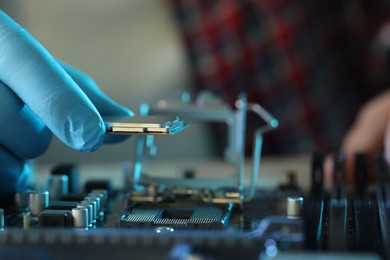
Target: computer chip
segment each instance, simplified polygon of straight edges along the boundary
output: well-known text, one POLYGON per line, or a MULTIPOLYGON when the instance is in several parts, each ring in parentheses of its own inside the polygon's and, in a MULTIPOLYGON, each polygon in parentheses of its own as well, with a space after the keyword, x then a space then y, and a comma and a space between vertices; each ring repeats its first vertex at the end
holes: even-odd
POLYGON ((105 122, 107 134, 117 134, 140 135, 172 135, 177 133, 181 131, 187 127, 187 124, 177 117, 148 116, 144 117, 129 117, 104 117, 103 119, 105 122))

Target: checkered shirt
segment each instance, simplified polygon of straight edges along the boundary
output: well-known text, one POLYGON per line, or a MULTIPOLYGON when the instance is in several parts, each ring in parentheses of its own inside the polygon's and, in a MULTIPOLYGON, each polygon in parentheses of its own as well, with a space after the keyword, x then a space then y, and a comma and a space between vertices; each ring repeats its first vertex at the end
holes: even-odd
MULTIPOLYGON (((262 105, 280 120, 280 128, 266 136, 264 151, 270 154, 309 152, 318 150, 323 151, 330 151, 338 148, 343 136, 353 120, 358 109, 366 100, 384 89, 384 86, 371 86, 367 73, 367 55, 370 44, 377 30, 388 16, 390 8, 386 1, 339 0, 170 0, 184 43, 187 48, 193 79, 193 87, 197 90, 212 90, 232 105, 240 93, 246 93, 248 100, 262 105)), ((249 136, 254 132, 255 125, 251 123, 254 118, 249 118, 248 123, 249 136)), ((251 143, 249 138, 247 144, 248 149, 251 143)))

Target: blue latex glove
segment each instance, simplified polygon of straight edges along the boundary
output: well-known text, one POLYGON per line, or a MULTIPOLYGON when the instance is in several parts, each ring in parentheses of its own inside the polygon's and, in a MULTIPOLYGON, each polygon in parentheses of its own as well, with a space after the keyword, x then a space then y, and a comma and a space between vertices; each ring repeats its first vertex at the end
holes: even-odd
MULTIPOLYGON (((118 105, 102 93, 92 79, 71 67, 56 60, 25 30, 0 10, 0 156, 0 195, 22 189, 29 180, 30 172, 26 159, 30 159, 40 155, 48 148, 52 132, 63 142, 74 149, 88 152, 93 151, 101 146, 105 138, 105 128, 101 115, 132 115, 131 111, 118 105)), ((107 141, 115 141, 113 138, 107 141)))

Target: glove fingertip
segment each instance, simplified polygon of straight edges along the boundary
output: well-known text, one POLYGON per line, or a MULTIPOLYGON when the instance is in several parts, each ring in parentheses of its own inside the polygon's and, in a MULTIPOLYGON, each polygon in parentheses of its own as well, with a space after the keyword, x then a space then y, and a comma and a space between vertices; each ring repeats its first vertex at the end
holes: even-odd
POLYGON ((70 147, 76 150, 83 152, 92 152, 98 149, 102 145, 104 141, 105 131, 105 127, 104 123, 102 119, 96 111, 91 113, 85 114, 77 120, 75 119, 78 118, 77 114, 70 114, 68 118, 65 123, 63 130, 58 136, 62 141, 70 147))
POLYGON ((101 123, 99 127, 96 127, 96 130, 94 131, 87 130, 83 135, 82 138, 83 141, 79 144, 82 144, 76 149, 82 152, 93 152, 100 148, 104 142, 105 130, 104 123, 101 123))

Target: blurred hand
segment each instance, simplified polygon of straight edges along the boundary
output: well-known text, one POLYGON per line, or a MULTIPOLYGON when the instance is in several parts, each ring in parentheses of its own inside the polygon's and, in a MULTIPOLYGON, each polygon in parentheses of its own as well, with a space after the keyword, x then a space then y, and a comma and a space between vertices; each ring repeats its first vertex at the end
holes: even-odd
POLYGON ((131 111, 118 105, 102 93, 91 78, 71 67, 56 60, 25 30, 0 10, 0 120, 1 124, 0 133, 0 194, 10 193, 23 188, 29 179, 30 173, 26 160, 39 156, 47 149, 51 139, 51 133, 55 134, 60 140, 73 149, 89 152, 98 149, 102 144, 105 138, 105 128, 101 115, 132 115, 131 111))
MULTIPOLYGON (((347 156, 347 172, 352 173, 353 168, 352 166, 354 153, 363 152, 373 155, 374 153, 384 151, 387 162, 390 162, 390 91, 387 91, 370 101, 361 109, 355 122, 346 135, 343 142, 342 147, 347 156)), ((349 174, 349 179, 351 182, 352 174, 349 174)))

